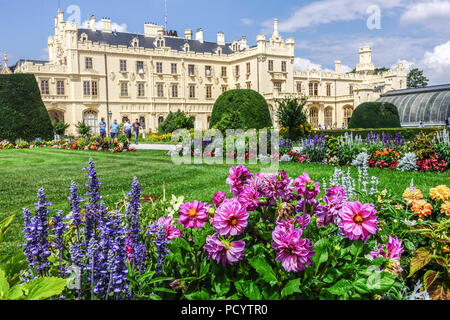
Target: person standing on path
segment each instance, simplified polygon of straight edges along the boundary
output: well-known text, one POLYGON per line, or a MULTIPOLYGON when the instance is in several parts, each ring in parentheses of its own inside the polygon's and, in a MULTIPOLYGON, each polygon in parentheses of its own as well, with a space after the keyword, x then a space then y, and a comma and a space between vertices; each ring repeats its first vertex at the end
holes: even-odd
POLYGON ((132 131, 132 125, 130 120, 128 119, 126 123, 124 124, 123 129, 123 133, 126 135, 128 144, 130 144, 131 137, 132 131))
POLYGON ((135 145, 138 145, 139 131, 141 127, 141 126, 138 119, 136 119, 136 122, 132 125, 134 126, 132 126, 135 138, 135 145))
POLYGON ((107 125, 104 118, 101 118, 101 122, 99 124, 100 132, 100 136, 103 141, 105 140, 106 136, 106 125, 107 125))
POLYGON ((110 126, 111 137, 113 140, 118 138, 119 124, 118 125, 117 120, 114 120, 114 121, 110 126))

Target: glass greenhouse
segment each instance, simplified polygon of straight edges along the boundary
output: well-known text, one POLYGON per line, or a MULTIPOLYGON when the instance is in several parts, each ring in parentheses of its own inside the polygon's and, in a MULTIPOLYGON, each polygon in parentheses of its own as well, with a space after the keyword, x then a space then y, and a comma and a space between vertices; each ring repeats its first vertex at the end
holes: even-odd
POLYGON ((446 121, 450 116, 450 84, 448 85, 431 86, 423 88, 392 91, 382 95, 378 102, 386 102, 394 104, 398 109, 402 126, 407 127, 417 127, 420 121, 424 121, 426 126, 439 126, 446 125, 446 121))

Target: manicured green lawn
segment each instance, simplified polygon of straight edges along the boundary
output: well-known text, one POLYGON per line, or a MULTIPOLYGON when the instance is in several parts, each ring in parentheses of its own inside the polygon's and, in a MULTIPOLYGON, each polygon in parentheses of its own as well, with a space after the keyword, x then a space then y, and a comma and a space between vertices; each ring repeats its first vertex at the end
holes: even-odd
MULTIPOLYGON (((0 150, 0 220, 9 215, 15 214, 19 216, 5 240, 6 248, 16 246, 21 239, 21 208, 26 207, 32 209, 36 200, 36 191, 43 186, 47 193, 49 201, 55 205, 51 212, 62 209, 69 214, 69 204, 67 200, 68 190, 72 180, 76 181, 84 194, 86 189, 84 185, 87 181, 86 171, 82 171, 91 156, 95 160, 98 176, 102 184, 101 192, 107 205, 113 207, 129 189, 134 176, 138 177, 144 189, 144 194, 153 194, 162 195, 164 183, 166 187, 166 193, 169 198, 172 194, 185 196, 186 200, 195 200, 209 201, 217 190, 229 191, 229 187, 225 183, 231 165, 189 165, 175 166, 164 151, 140 151, 133 153, 114 154, 98 152, 40 149, 36 150, 0 150)), ((403 192, 413 177, 416 186, 424 190, 440 184, 448 184, 448 174, 426 174, 373 169, 368 174, 378 176, 380 180, 380 188, 386 188, 397 193, 403 192)), ((315 179, 321 182, 324 177, 328 178, 334 171, 333 167, 315 164, 280 163, 280 169, 286 170, 289 176, 296 177, 306 171, 315 179)), ((258 172, 260 166, 248 166, 254 172, 258 172)), ((355 179, 358 170, 352 169, 355 179)))

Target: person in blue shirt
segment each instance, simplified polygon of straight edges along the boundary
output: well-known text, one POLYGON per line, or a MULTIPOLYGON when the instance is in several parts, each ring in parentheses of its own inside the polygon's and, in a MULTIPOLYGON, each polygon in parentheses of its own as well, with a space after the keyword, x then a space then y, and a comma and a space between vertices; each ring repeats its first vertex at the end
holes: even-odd
POLYGON ((106 137, 106 125, 107 125, 104 118, 102 118, 100 123, 99 124, 100 131, 100 135, 103 141, 106 137))
POLYGON ((117 139, 118 137, 119 127, 120 127, 118 123, 117 124, 117 120, 113 120, 115 121, 110 125, 111 138, 113 139, 117 139))

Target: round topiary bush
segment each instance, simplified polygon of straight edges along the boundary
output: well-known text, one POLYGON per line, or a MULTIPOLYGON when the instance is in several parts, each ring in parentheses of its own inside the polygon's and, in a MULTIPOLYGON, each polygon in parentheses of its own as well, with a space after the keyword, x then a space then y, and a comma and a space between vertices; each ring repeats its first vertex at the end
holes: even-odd
POLYGON ((368 102, 362 104, 358 106, 354 112, 349 124, 349 129, 383 128, 394 128, 401 127, 400 119, 397 107, 391 103, 373 102, 368 102))
POLYGON ((34 75, 30 74, 13 74, 11 75, 0 75, 0 140, 7 140, 14 143, 18 139, 29 141, 39 138, 46 140, 53 140, 53 127, 47 110, 41 98, 40 92, 36 81, 34 75))
POLYGON ((269 128, 272 127, 272 121, 267 103, 263 96, 253 90, 231 90, 224 93, 217 99, 213 109, 212 115, 210 123, 210 128, 216 128, 217 126, 226 115, 229 119, 231 114, 232 118, 240 118, 242 128, 257 129, 269 128), (237 114, 241 116, 237 117, 237 114))

